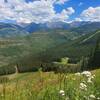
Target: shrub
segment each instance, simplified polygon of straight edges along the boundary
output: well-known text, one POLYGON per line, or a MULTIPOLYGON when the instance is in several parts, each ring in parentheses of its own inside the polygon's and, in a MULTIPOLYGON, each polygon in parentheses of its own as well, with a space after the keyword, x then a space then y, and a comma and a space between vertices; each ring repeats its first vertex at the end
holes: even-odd
POLYGON ((11 74, 15 73, 15 67, 13 66, 7 65, 9 66, 6 66, 0 67, 0 75, 4 75, 11 74))

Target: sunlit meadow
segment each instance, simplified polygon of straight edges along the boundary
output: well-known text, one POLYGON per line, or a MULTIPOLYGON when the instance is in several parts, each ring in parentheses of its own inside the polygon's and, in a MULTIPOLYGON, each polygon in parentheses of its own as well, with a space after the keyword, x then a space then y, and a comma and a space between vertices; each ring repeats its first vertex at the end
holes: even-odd
POLYGON ((55 74, 54 72, 43 72, 40 70, 37 72, 29 73, 19 74, 15 73, 17 74, 10 75, 6 77, 7 76, 1 76, 0 79, 0 100, 100 100, 100 79, 99 81, 100 75, 100 70, 96 70, 91 72, 88 71, 80 72, 73 74, 63 74, 59 73, 55 74))

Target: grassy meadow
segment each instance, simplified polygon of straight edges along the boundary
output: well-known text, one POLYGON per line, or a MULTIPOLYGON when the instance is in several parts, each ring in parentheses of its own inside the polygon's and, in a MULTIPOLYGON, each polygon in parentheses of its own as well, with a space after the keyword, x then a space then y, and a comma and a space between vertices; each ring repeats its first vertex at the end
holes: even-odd
POLYGON ((60 29, 56 29, 50 30, 52 29, 44 30, 39 30, 31 32, 30 33, 19 26, 1 23, 0 26, 0 100, 100 100, 100 60, 99 62, 100 56, 100 29, 98 23, 95 26, 99 27, 97 28, 93 27, 93 29, 92 30, 90 25, 91 24, 77 28, 71 29, 73 30, 60 29), (86 27, 88 26, 89 28, 86 27))
POLYGON ((0 100, 100 100, 100 69, 95 70, 90 72, 89 71, 79 72, 73 74, 65 73, 66 74, 62 73, 46 72, 42 72, 41 69, 37 72, 25 73, 17 73, 10 75, 0 76, 0 100))

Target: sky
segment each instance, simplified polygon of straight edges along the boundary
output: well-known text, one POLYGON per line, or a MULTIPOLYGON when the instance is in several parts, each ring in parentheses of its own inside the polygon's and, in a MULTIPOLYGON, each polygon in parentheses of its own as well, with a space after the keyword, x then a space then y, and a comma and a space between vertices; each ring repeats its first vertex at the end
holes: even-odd
POLYGON ((32 23, 30 22, 39 23, 56 22, 64 22, 81 21, 85 21, 100 22, 100 0, 0 0, 0 22, 4 22, 21 23, 32 23))

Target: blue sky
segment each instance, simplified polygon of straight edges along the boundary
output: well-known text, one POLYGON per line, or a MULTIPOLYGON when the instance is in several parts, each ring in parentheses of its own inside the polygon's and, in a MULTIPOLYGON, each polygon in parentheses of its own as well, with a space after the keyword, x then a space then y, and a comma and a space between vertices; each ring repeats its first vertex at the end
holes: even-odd
MULTIPOLYGON (((66 9, 66 8, 71 6, 72 7, 74 8, 76 12, 73 14, 71 18, 75 19, 73 18, 75 18, 80 16, 81 12, 89 8, 90 7, 100 7, 100 0, 68 0, 70 1, 66 2, 62 5, 57 5, 56 3, 55 8, 55 9, 57 12, 61 12, 63 10, 61 9, 66 9)), ((70 21, 71 20, 73 19, 70 19, 70 21)))
POLYGON ((0 0, 0 8, 1 6, 0 13, 0 21, 10 22, 25 23, 32 23, 30 22, 40 23, 60 21, 66 22, 75 21, 100 21, 100 0, 0 0))

